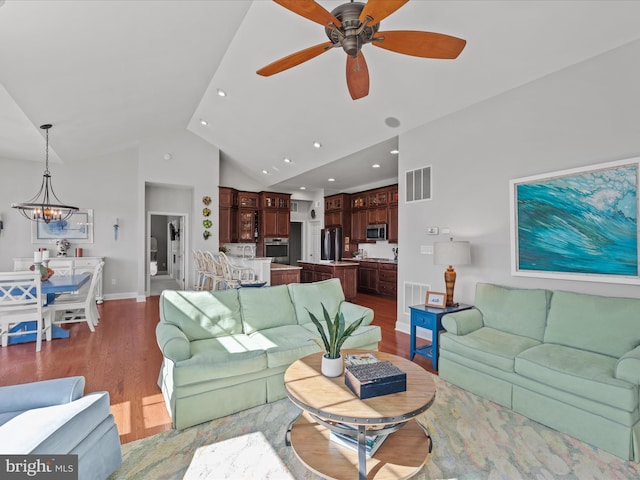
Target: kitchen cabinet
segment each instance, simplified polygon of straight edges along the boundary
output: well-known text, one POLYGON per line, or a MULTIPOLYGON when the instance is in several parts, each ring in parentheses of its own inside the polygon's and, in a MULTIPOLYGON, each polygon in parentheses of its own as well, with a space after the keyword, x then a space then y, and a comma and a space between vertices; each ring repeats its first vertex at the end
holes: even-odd
POLYGON ((367 210, 357 210, 351 212, 351 242, 353 243, 366 242, 367 210))
POLYGON ((375 262, 359 261, 358 278, 358 291, 366 293, 378 293, 378 263, 375 262))
POLYGON ((397 297, 397 264, 393 263, 379 263, 378 268, 378 293, 386 296, 397 297))
POLYGON ((301 272, 302 268, 298 266, 271 263, 271 285, 273 286, 294 283, 300 283, 301 279, 301 272))
POLYGON ((219 187, 219 239, 220 243, 230 243, 238 241, 238 193, 236 189, 225 187, 219 187))
POLYGON ((238 211, 237 215, 238 219, 238 241, 241 243, 251 243, 256 242, 259 234, 258 216, 259 200, 259 195, 254 192, 238 192, 238 211))
POLYGON ((261 238, 275 237, 282 238, 288 238, 290 234, 290 194, 275 193, 269 192, 260 192, 261 218, 261 238))
POLYGON ((301 283, 307 283, 325 280, 332 278, 337 278, 340 280, 346 301, 352 301, 357 296, 358 270, 358 264, 354 262, 336 262, 328 263, 298 262, 302 268, 301 275, 301 283))
POLYGON ((387 215, 388 211, 387 205, 382 207, 378 207, 370 208, 366 210, 367 216, 367 224, 371 225, 380 224, 387 224, 388 219, 387 215))
POLYGON ((397 297, 397 263, 386 261, 371 261, 359 260, 358 281, 358 291, 365 293, 376 294, 393 297, 397 297))
POLYGON ((333 227, 338 226, 342 228, 343 237, 351 237, 351 232, 350 199, 348 194, 338 194, 325 197, 324 227, 333 227))
POLYGON ((388 231, 387 229, 388 237, 388 242, 396 244, 398 243, 398 203, 389 205, 388 210, 388 231))

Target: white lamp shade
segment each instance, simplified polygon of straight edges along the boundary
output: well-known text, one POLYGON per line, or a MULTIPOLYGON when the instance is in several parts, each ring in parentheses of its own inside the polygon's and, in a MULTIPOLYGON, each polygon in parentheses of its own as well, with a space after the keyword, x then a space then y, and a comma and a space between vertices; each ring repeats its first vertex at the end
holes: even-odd
POLYGON ((450 241, 446 242, 438 242, 434 244, 434 263, 438 265, 465 265, 471 263, 470 254, 470 243, 466 241, 450 241))

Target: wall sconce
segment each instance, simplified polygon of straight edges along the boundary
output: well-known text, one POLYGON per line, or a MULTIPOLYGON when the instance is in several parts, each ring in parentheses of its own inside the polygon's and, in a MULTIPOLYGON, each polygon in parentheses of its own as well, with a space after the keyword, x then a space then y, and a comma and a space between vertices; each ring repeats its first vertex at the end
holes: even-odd
POLYGON ((456 273, 452 265, 463 265, 470 264, 470 244, 466 241, 455 241, 451 237, 449 242, 438 242, 434 244, 434 263, 438 265, 449 265, 444 274, 447 297, 446 302, 446 307, 459 305, 453 301, 454 288, 456 279, 456 273))
POLYGON ((0 234, 1 234, 4 228, 2 216, 0 214, 0 234))
POLYGON ((114 221, 113 227, 114 229, 114 237, 117 242, 118 238, 119 222, 119 221, 120 220, 116 217, 114 221))

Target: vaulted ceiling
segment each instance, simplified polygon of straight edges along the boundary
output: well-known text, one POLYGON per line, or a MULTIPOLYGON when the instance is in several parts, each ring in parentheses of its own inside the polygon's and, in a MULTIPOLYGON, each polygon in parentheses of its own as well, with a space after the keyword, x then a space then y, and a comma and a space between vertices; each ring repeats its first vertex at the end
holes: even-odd
MULTIPOLYGON (((143 138, 164 131, 185 128, 221 149, 223 158, 262 184, 284 190, 305 187, 341 190, 397 175, 397 157, 389 153, 401 133, 640 38, 640 1, 411 1, 383 21, 380 30, 426 30, 465 38, 468 44, 457 60, 433 60, 402 55, 367 45, 363 47, 371 78, 370 95, 355 101, 350 98, 345 82, 345 53, 338 48, 272 77, 260 77, 255 71, 279 58, 327 40, 322 27, 268 0, 158 1, 146 0, 38 1, 0 0, 0 159, 43 161, 44 141, 39 125, 52 122, 51 141, 53 161, 72 162, 134 146, 143 138), (314 140, 323 143, 321 148, 313 148, 314 140), (378 169, 369 168, 373 162, 383 165, 378 169), (331 175, 337 182, 326 183, 331 175)), ((329 11, 344 1, 317 0, 329 11)))

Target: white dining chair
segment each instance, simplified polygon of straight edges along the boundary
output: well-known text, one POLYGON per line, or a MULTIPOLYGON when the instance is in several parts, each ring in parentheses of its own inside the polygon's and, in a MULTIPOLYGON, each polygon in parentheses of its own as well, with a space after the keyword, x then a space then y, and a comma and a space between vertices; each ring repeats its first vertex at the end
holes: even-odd
POLYGON ((203 289, 212 290, 219 290, 225 279, 223 270, 218 257, 210 251, 205 251, 203 254, 205 268, 203 273, 205 288, 203 284, 203 289))
POLYGON ((192 250, 195 266, 196 277, 195 286, 195 290, 204 290, 206 271, 206 264, 204 254, 201 250, 192 250))
POLYGON ((20 271, 18 272, 0 272, 0 346, 7 347, 9 336, 15 336, 35 334, 36 338, 36 352, 40 351, 44 326, 43 317, 47 313, 43 303, 40 272, 35 273, 30 271, 20 271))
POLYGON ((48 333, 51 325, 58 325, 70 323, 85 322, 93 333, 100 317, 96 304, 96 295, 99 279, 104 266, 104 262, 99 262, 94 271, 88 288, 80 291, 78 295, 60 296, 51 304, 47 306, 47 313, 45 316, 45 327, 48 333))
POLYGON ((74 275, 74 260, 70 259, 53 259, 49 261, 49 268, 53 269, 55 275, 74 275))
POLYGON ((230 273, 230 279, 241 281, 245 280, 252 281, 256 279, 254 270, 248 267, 244 266, 236 265, 231 262, 224 252, 219 252, 219 256, 220 260, 223 264, 227 266, 230 273))

